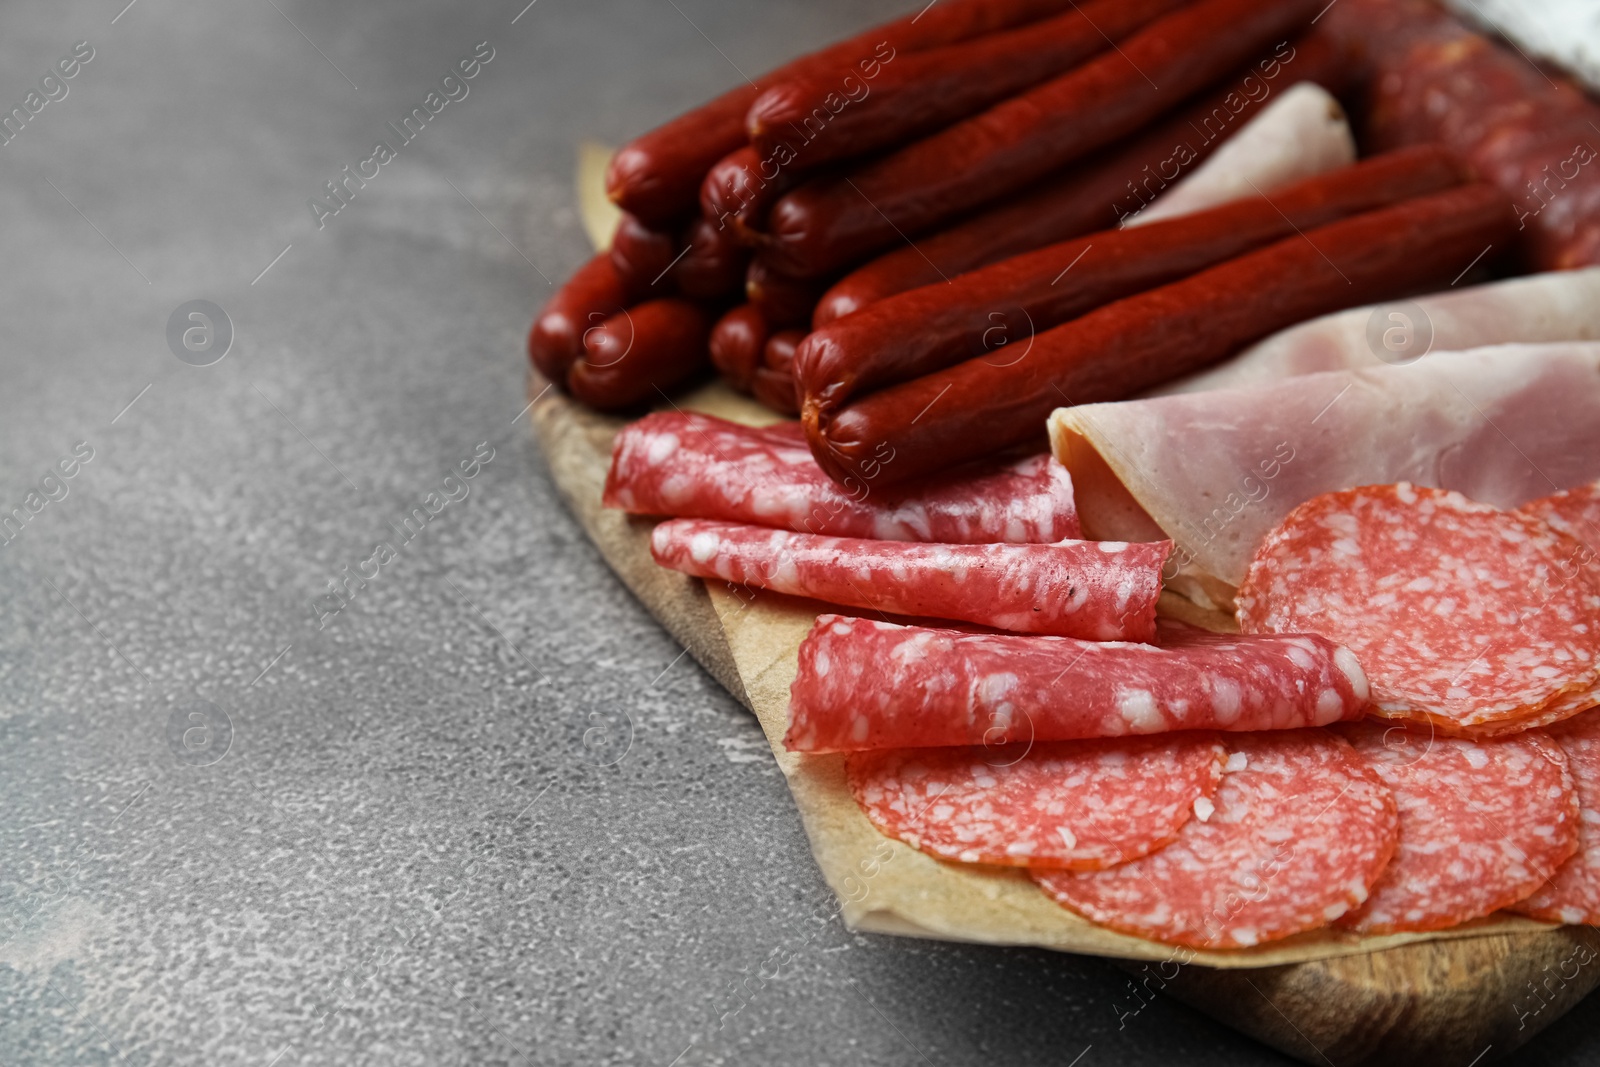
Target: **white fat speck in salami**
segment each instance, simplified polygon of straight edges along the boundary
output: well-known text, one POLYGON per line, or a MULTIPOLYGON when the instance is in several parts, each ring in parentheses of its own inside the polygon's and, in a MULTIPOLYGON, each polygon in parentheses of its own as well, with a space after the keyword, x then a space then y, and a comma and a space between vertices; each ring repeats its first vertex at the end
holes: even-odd
POLYGON ((822 615, 800 646, 785 744, 793 751, 816 752, 1038 742, 1195 730, 1249 731, 1300 728, 1359 718, 1367 702, 1367 686, 1358 669, 1341 662, 1338 647, 1320 637, 1301 635, 1243 636, 1211 633, 1162 621, 1156 645, 1038 635, 976 633, 882 623, 866 626, 835 615, 822 615), (818 671, 818 657, 827 657, 827 672, 818 671))
POLYGON ((756 428, 701 414, 677 411, 652 414, 622 428, 616 435, 602 503, 631 513, 742 522, 830 536, 963 544, 1048 543, 1081 536, 1069 473, 1047 454, 1012 462, 975 465, 930 481, 891 488, 874 485, 875 472, 893 461, 893 453, 860 463, 861 476, 842 485, 833 481, 811 457, 799 422, 756 428))
POLYGON ((715 578, 837 604, 900 615, 960 620, 1016 632, 1055 634, 1093 640, 1155 641, 1156 610, 1171 542, 1124 544, 1109 552, 1098 542, 1064 541, 1051 544, 922 544, 775 532, 765 527, 681 518, 657 525, 650 544, 657 564, 704 578, 715 578))
POLYGON ((1483 741, 1442 736, 1428 727, 1370 721, 1339 728, 1392 792, 1398 809, 1400 834, 1396 855, 1375 884, 1364 907, 1342 918, 1338 924, 1368 934, 1444 929, 1491 913, 1528 896, 1551 877, 1576 849, 1579 817, 1577 798, 1562 750, 1541 730, 1483 741))
POLYGON ((1217 787, 1226 752, 1213 734, 1188 733, 1166 737, 1082 741, 1020 746, 899 750, 853 754, 846 763, 850 787, 859 804, 879 831, 945 860, 1047 869, 1098 870, 1148 854, 1172 840, 1217 787))
POLYGON ((1347 743, 1323 729, 1228 736, 1225 743, 1248 759, 1243 769, 1226 773, 1212 799, 1214 810, 1209 819, 1188 821, 1171 844, 1143 858, 1097 872, 1033 872, 1034 879, 1055 901, 1101 925, 1167 943, 1216 949, 1247 947, 1323 926, 1363 902, 1395 848, 1397 816, 1389 792, 1347 743))
POLYGON ((1600 712, 1591 712, 1552 726, 1547 732, 1566 754, 1580 807, 1577 852, 1559 868, 1549 882, 1510 909, 1536 918, 1571 924, 1600 925, 1600 712))
POLYGON ((1240 628, 1247 633, 1317 632, 1351 649, 1366 669, 1377 714, 1433 724, 1446 733, 1480 737, 1511 733, 1577 713, 1595 702, 1591 695, 1600 679, 1600 570, 1572 567, 1579 544, 1539 521, 1470 501, 1459 494, 1400 483, 1324 494, 1298 507, 1259 546, 1238 595, 1240 628))

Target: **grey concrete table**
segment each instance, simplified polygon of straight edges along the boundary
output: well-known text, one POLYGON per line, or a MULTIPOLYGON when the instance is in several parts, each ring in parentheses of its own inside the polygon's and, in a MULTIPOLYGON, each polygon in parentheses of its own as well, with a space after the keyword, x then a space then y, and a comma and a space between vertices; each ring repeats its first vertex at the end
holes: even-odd
MULTIPOLYGON (((16 0, 0 11, 0 107, 17 108, 0 151, 0 488, 0 657, 0 1064, 595 1063, 1278 1063, 1282 1058, 1182 1007, 1159 999, 1134 1016, 1121 974, 1095 959, 854 935, 842 928, 754 722, 667 638, 610 574, 554 496, 523 411, 521 339, 534 305, 586 255, 570 187, 576 141, 615 142, 798 50, 897 10, 896 4, 702 1, 317 4, 302 0, 16 0), (442 81, 465 58, 473 78, 442 81)), ((1600 1050, 1592 1000, 1529 1048, 1528 1062, 1580 1063, 1600 1050)))

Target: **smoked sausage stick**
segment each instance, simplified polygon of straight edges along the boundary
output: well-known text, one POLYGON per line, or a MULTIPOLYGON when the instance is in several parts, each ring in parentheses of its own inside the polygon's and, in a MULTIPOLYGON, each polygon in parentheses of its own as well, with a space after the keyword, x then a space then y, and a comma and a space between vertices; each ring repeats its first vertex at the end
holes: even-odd
POLYGON ((652 229, 633 216, 624 212, 613 235, 609 253, 618 276, 630 295, 637 301, 649 295, 665 295, 670 286, 666 276, 681 248, 675 233, 652 229))
POLYGON ((744 145, 716 162, 708 171, 699 191, 700 214, 722 230, 730 231, 743 243, 755 246, 757 229, 762 227, 772 204, 798 182, 800 176, 796 168, 783 164, 784 154, 762 155, 752 146, 744 145))
POLYGON ((743 288, 750 252, 737 242, 731 230, 718 228, 716 223, 703 217, 696 217, 687 227, 683 240, 685 245, 671 269, 671 277, 684 295, 700 300, 718 300, 738 293, 743 288))
POLYGON ((1509 247, 1516 232, 1516 216, 1506 195, 1489 184, 1474 183, 1356 216, 1298 234, 1178 281, 1113 303, 1038 335, 1023 359, 983 357, 869 395, 843 409, 826 428, 806 426, 814 456, 831 477, 841 481, 876 452, 893 454, 877 471, 879 484, 923 476, 1043 435, 1046 418, 1055 407, 1121 399, 1220 360, 1274 331, 1325 313, 1447 284, 1467 267, 1509 247))
POLYGON ((729 384, 738 391, 749 392, 757 368, 761 366, 770 329, 759 309, 747 303, 737 306, 725 313, 714 326, 709 337, 709 352, 712 363, 729 384))
POLYGON ((803 74, 772 86, 755 99, 746 118, 751 145, 761 157, 775 156, 786 147, 795 153, 796 165, 808 168, 900 144, 939 129, 1076 66, 1154 20, 1191 0, 1087 0, 1064 14, 1020 28, 902 57, 887 65, 875 79, 855 78, 841 89, 839 78, 829 73, 803 74))
POLYGON ((797 277, 817 277, 858 264, 865 257, 1023 187, 1058 168, 1134 132, 1233 69, 1304 27, 1323 5, 1316 0, 1201 0, 1153 23, 1085 65, 846 174, 805 183, 779 199, 770 212, 763 250, 777 268, 797 277))
POLYGON ((1443 147, 1426 145, 1394 152, 1297 182, 1265 195, 1247 197, 1192 214, 1167 218, 1142 226, 1101 231, 1008 259, 950 280, 892 296, 808 335, 796 358, 795 369, 805 420, 825 428, 840 407, 871 389, 915 378, 984 354, 997 364, 1020 358, 1035 335, 1109 302, 1171 282, 1301 231, 1455 186, 1467 180, 1461 164, 1443 147))
POLYGON ((615 204, 656 228, 665 229, 683 222, 695 210, 698 189, 710 166, 746 142, 745 114, 764 86, 801 74, 833 70, 842 78, 846 73, 874 71, 903 52, 943 46, 1044 18, 1071 7, 1073 0, 942 0, 922 11, 884 24, 800 58, 761 77, 756 84, 744 84, 648 132, 623 146, 612 159, 606 175, 607 194, 615 204))
POLYGON ((568 389, 576 399, 600 411, 630 410, 655 400, 699 371, 707 361, 707 338, 711 324, 707 312, 695 303, 678 298, 649 300, 608 319, 601 327, 588 331, 584 340, 584 358, 574 365, 567 376, 568 389))
POLYGON ((618 273, 608 252, 600 252, 576 271, 555 293, 536 316, 528 338, 529 356, 536 369, 549 381, 564 387, 569 370, 584 354, 584 334, 623 311, 630 301, 627 287, 618 273))
POLYGON ((815 329, 895 293, 940 281, 1048 244, 1118 225, 1124 216, 1135 213, 1207 158, 1271 100, 1295 84, 1308 80, 1337 91, 1347 70, 1348 54, 1325 35, 1303 35, 1264 59, 1244 67, 1155 125, 1109 148, 1104 155, 1050 175, 1012 200, 989 208, 953 226, 887 252, 844 276, 822 295, 812 322, 815 329))

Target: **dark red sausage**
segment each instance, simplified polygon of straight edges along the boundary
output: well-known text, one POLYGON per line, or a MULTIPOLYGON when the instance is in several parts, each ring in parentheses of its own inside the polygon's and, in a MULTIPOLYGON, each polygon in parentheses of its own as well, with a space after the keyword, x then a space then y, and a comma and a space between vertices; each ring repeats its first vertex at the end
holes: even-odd
POLYGON ((768 340, 763 353, 763 365, 757 371, 752 382, 752 390, 757 399, 773 410, 791 417, 797 415, 799 398, 793 374, 793 364, 797 347, 806 335, 802 330, 785 330, 774 334, 768 340))
POLYGON ((777 332, 770 337, 764 348, 763 365, 770 369, 787 374, 792 374, 797 349, 806 336, 805 330, 790 329, 777 332))
POLYGON ((1188 215, 1171 217, 1143 226, 1102 231, 1026 253, 940 283, 892 296, 809 335, 801 349, 794 369, 805 418, 825 435, 833 414, 851 398, 878 387, 915 378, 982 355, 999 364, 1024 359, 1035 335, 1105 304, 1178 279, 1296 233, 1457 185, 1467 179, 1459 161, 1441 146, 1417 146, 1299 181, 1265 196, 1251 196, 1188 215))
POLYGON ((1051 171, 1130 134, 1259 53, 1304 27, 1324 4, 1318 0, 1200 0, 1128 37, 1119 47, 1066 74, 839 177, 808 182, 784 196, 771 209, 763 251, 777 268, 797 277, 817 277, 858 264, 862 259, 989 201, 1014 193, 1051 171))
POLYGON ((1043 436, 1047 416, 1058 406, 1117 400, 1218 361, 1274 331, 1322 314, 1448 283, 1469 266, 1509 247, 1517 229, 1512 204, 1498 188, 1478 182, 1311 229, 1171 284, 1112 303, 1037 336, 1024 359, 982 357, 866 396, 843 409, 823 433, 809 434, 814 455, 835 480, 850 477, 857 464, 892 448, 893 461, 880 463, 879 483, 931 474, 970 459, 1043 436))
POLYGON ((724 229, 730 230, 744 243, 754 245, 757 230, 763 227, 771 205, 798 182, 798 174, 795 168, 784 164, 785 154, 762 157, 752 146, 746 145, 725 156, 710 168, 701 187, 699 199, 702 215, 724 229))
POLYGON ((732 387, 742 392, 749 392, 756 369, 761 366, 770 330, 759 309, 750 304, 742 304, 725 313, 712 329, 709 340, 709 350, 712 363, 732 387))
POLYGON ((731 230, 719 228, 715 222, 698 216, 687 227, 683 239, 687 247, 672 268, 671 277, 684 295, 700 300, 719 300, 739 293, 743 288, 750 252, 737 242, 731 230))
POLYGON ((584 357, 568 373, 568 388, 575 398, 596 409, 610 411, 627 410, 657 400, 700 370, 706 363, 710 317, 700 305, 678 298, 665 298, 644 302, 606 321, 602 326, 587 333, 584 357))
POLYGON ((608 253, 602 252, 580 267, 544 306, 534 320, 528 339, 529 356, 536 369, 547 379, 564 386, 570 368, 584 355, 584 333, 622 312, 629 302, 627 291, 616 271, 608 253))
POLYGON ((1047 177, 1026 191, 949 228, 889 251, 846 275, 822 295, 812 323, 815 329, 889 295, 936 282, 1021 253, 1096 230, 1113 228, 1199 164, 1280 93, 1303 80, 1338 89, 1348 69, 1348 53, 1324 35, 1298 37, 1287 51, 1244 67, 1155 125, 1089 160, 1047 177))
POLYGON ((856 72, 813 72, 774 85, 755 99, 746 120, 753 150, 763 158, 773 158, 788 150, 795 154, 795 166, 808 168, 900 144, 934 131, 1059 74, 1110 47, 1113 42, 1183 5, 1189 0, 1086 0, 1079 9, 1018 29, 896 58, 871 79, 856 72))
POLYGON ((756 399, 775 412, 792 418, 799 412, 792 374, 764 366, 757 369, 752 381, 752 392, 756 399))
POLYGON ((1524 230, 1518 250, 1524 265, 1534 270, 1570 269, 1600 263, 1600 106, 1568 79, 1542 71, 1504 46, 1472 31, 1435 5, 1412 0, 1348 0, 1330 11, 1324 29, 1363 48, 1371 65, 1365 137, 1379 147, 1440 140, 1513 198, 1524 230))
POLYGON ((667 274, 682 247, 674 233, 652 229, 634 216, 624 213, 612 238, 610 256, 619 278, 635 301, 650 295, 663 295, 670 284, 667 274))
POLYGON ((624 145, 613 158, 606 174, 607 193, 618 206, 660 229, 683 222, 694 210, 699 187, 711 165, 746 142, 745 115, 762 87, 815 69, 870 68, 871 64, 884 62, 877 50, 883 45, 886 55, 946 45, 1054 15, 1071 6, 1072 0, 942 0, 919 13, 892 21, 800 58, 762 76, 756 85, 744 84, 624 145))
POLYGON ((798 327, 808 324, 823 287, 820 283, 789 277, 776 271, 758 257, 749 264, 746 276, 746 295, 748 300, 759 308, 770 324, 777 328, 798 327))

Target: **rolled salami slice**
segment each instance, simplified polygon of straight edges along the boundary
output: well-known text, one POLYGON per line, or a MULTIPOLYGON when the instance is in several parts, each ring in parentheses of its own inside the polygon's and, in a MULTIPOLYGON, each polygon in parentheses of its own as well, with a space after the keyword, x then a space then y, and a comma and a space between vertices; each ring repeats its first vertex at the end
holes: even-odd
POLYGON ((1361 903, 1394 852, 1397 835, 1396 809, 1388 791, 1348 743, 1323 730, 1229 736, 1230 755, 1209 818, 1190 820, 1171 844, 1141 859, 1096 872, 1034 872, 1038 885, 1059 903, 1101 925, 1162 942, 1208 948, 1244 948, 1327 925, 1361 903))
POLYGON ((1569 564, 1579 545, 1541 523, 1448 492, 1400 483, 1325 494, 1298 506, 1260 545, 1238 594, 1238 622, 1245 633, 1317 632, 1353 650, 1370 675, 1375 714, 1433 724, 1445 733, 1484 737, 1521 730, 1550 720, 1546 711, 1574 715, 1589 704, 1567 698, 1593 690, 1600 675, 1600 579, 1569 564))
POLYGON ((743 522, 821 535, 954 544, 1049 543, 1079 536, 1071 479, 1047 454, 1017 461, 968 467, 931 483, 896 485, 892 491, 878 488, 871 479, 895 459, 888 447, 854 479, 837 484, 815 463, 798 422, 756 428, 697 413, 655 413, 628 425, 616 434, 603 503, 632 513, 743 522))
POLYGON ((1489 914, 1529 896, 1558 870, 1578 846, 1579 800, 1561 748, 1539 730, 1503 739, 1481 742, 1438 735, 1430 728, 1368 722, 1339 728, 1392 792, 1399 814, 1399 845, 1362 908, 1343 916, 1338 924, 1368 934, 1444 929, 1489 914))
POLYGON ((1547 731, 1566 755, 1581 812, 1578 822, 1578 850, 1549 880, 1532 895, 1510 906, 1509 910, 1551 921, 1573 924, 1600 925, 1600 713, 1588 713, 1555 725, 1547 731))
POLYGON ((1197 812, 1208 817, 1227 753, 1214 734, 1187 733, 1162 737, 1113 739, 988 748, 914 749, 852 754, 847 761, 848 783, 857 802, 880 831, 930 855, 961 862, 1049 869, 1098 870, 1144 856, 1170 842, 1197 812))
POLYGON ((1052 741, 1202 729, 1253 731, 1317 726, 1359 717, 1368 698, 1367 682, 1354 656, 1323 638, 1309 635, 1254 637, 1208 633, 1168 622, 1160 626, 1159 646, 1124 642, 1091 642, 1065 637, 971 633, 822 614, 799 649, 799 670, 791 687, 790 724, 783 743, 792 751, 818 752, 1052 741))
POLYGON ((653 530, 651 546, 656 563, 692 575, 891 614, 968 621, 1015 632, 1053 634, 1087 639, 1150 642, 1156 638, 1156 609, 1170 543, 1064 541, 1053 544, 917 544, 794 533, 759 526, 690 519, 663 522, 653 530))

